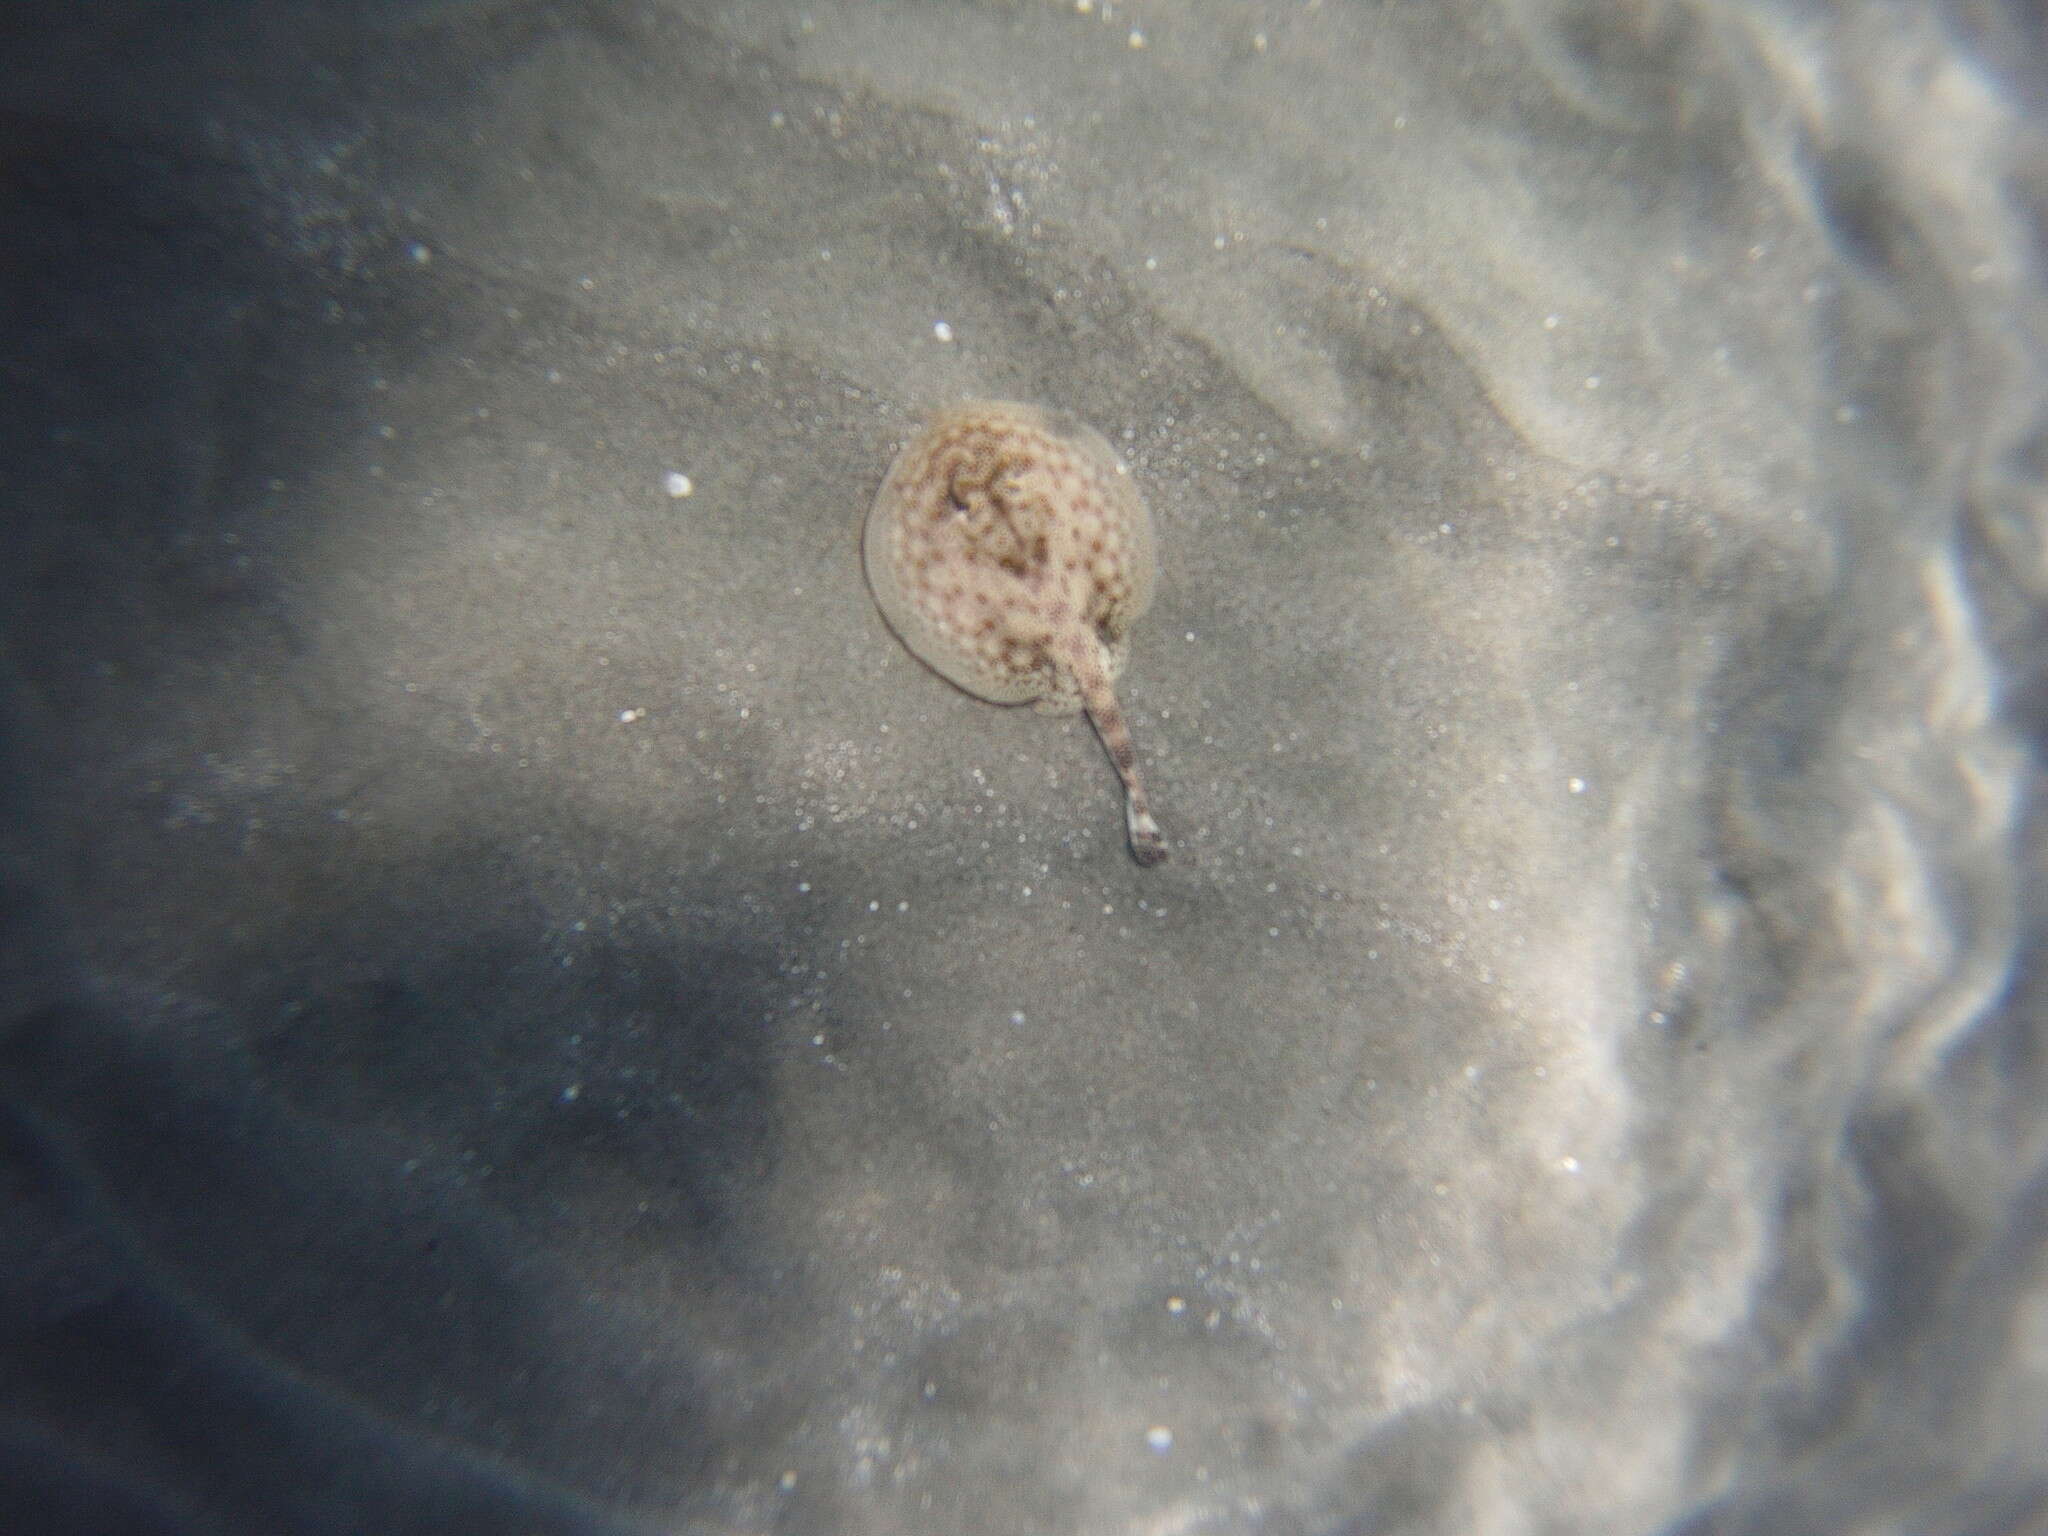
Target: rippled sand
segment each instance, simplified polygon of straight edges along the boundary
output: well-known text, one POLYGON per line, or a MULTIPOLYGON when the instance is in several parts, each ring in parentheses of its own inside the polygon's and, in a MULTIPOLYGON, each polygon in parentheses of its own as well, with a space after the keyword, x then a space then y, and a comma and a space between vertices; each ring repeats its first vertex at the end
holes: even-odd
POLYGON ((383 3, 368 8, 127 5, 0 32, 0 617, 5 1437, 8 1531, 1435 1533, 2023 1530, 2048 1516, 2048 1129, 2037 804, 2048 567, 2038 101, 2047 65, 2026 42, 1895 13, 1509 5, 383 3), (1134 867, 1090 727, 966 699, 894 642, 861 579, 860 526, 895 448, 932 408, 968 396, 1037 400, 1099 427, 1144 488, 1164 566, 1126 699, 1174 861, 1134 867))

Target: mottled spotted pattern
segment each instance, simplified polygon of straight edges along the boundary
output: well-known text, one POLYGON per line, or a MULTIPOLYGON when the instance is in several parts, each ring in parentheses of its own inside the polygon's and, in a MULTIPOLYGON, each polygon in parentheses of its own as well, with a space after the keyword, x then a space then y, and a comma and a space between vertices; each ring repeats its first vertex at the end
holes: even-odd
POLYGON ((864 553, 868 578, 883 616, 915 655, 967 692, 997 703, 1024 703, 1052 712, 1087 710, 1124 782, 1131 851, 1142 865, 1166 858, 1164 839, 1148 808, 1127 724, 1112 688, 1125 660, 1127 631, 1151 603, 1157 565, 1150 516, 1133 483, 1102 436, 1070 417, 1022 404, 975 401, 942 410, 898 453, 867 519, 864 553))

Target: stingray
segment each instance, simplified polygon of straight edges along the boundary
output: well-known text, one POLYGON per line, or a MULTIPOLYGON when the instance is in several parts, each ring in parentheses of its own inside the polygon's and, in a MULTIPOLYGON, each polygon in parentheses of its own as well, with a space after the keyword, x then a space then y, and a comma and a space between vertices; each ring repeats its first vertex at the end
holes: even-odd
POLYGON ((1073 417, 1017 402, 969 401, 942 410, 905 444, 891 466, 865 523, 864 558, 870 587, 889 627, 922 662, 971 695, 1000 704, 1030 703, 1047 714, 1086 711, 1124 783, 1130 851, 1140 865, 1156 865, 1168 857, 1163 835, 1149 808, 1129 727, 1113 688, 1126 660, 1128 631, 1153 599, 1157 565, 1151 517, 1127 471, 1103 437, 1073 417))

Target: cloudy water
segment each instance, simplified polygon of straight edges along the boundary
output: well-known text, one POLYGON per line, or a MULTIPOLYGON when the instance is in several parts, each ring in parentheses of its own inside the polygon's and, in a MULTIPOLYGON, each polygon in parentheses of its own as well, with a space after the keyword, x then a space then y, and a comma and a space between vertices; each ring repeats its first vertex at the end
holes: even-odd
POLYGON ((2040 736, 2048 716, 2048 39, 2012 5, 986 0, 126 4, 0 22, 0 1146, 0 1523, 10 1532, 1146 1533, 2004 1533, 2048 1529, 2048 1125, 2040 736), (894 453, 935 410, 968 398, 1037 402, 1099 431, 1150 508, 1159 579, 1116 686, 1170 859, 1134 862, 1117 774, 1084 716, 997 707, 951 686, 895 638, 863 577, 861 528, 894 453))

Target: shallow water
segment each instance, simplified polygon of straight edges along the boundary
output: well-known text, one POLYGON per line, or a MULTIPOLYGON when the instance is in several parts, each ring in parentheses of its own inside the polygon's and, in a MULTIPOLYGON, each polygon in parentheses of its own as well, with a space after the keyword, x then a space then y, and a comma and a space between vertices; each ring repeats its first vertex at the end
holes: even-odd
POLYGON ((1683 5, 383 4, 127 6, 0 33, 4 698, 5 1412, 0 1489, 12 1531, 2003 1532, 2048 1524, 2048 1149, 2038 806, 2048 564, 2042 39, 2021 11, 1683 5), (1087 728, 955 693, 895 644, 861 582, 858 528, 894 446, 929 409, 965 395, 1044 400, 1095 424, 1126 458, 1158 524, 1163 582, 1120 687, 1174 861, 1131 864, 1113 772, 1087 728))

